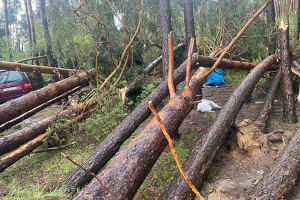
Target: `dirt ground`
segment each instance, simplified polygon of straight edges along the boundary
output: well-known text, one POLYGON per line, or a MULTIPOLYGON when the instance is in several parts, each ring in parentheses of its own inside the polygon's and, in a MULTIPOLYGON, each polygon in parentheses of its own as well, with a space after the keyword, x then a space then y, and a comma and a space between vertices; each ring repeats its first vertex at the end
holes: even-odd
MULTIPOLYGON (((225 143, 218 153, 214 161, 213 166, 210 171, 207 181, 202 188, 201 193, 208 199, 214 200, 219 199, 225 199, 224 196, 216 196, 213 194, 217 192, 239 199, 244 199, 252 188, 254 187, 275 159, 277 158, 284 147, 283 142, 272 143, 267 152, 264 152, 258 148, 255 152, 251 153, 247 152, 243 153, 237 144, 236 138, 233 138, 225 143)), ((285 124, 281 121, 282 117, 282 101, 280 95, 277 95, 273 110, 270 116, 269 123, 267 127, 267 133, 280 130, 285 132, 283 134, 286 142, 298 128, 300 124, 285 124)), ((189 132, 189 129, 199 130, 199 135, 204 134, 206 129, 209 128, 217 114, 205 113, 201 113, 193 110, 184 121, 180 128, 181 133, 189 132)), ((236 121, 237 123, 245 119, 254 119, 259 112, 261 106, 265 96, 261 90, 255 89, 253 93, 251 102, 245 104, 239 113, 236 121)), ((215 87, 203 88, 203 98, 213 101, 219 105, 223 106, 234 90, 234 87, 228 86, 224 86, 220 88, 215 87)), ((300 184, 298 183, 293 189, 294 190, 288 196, 282 199, 291 200, 300 199, 300 184)), ((300 107, 297 110, 297 116, 300 116, 300 107)), ((297 103, 297 107, 299 107, 299 103, 297 103)))

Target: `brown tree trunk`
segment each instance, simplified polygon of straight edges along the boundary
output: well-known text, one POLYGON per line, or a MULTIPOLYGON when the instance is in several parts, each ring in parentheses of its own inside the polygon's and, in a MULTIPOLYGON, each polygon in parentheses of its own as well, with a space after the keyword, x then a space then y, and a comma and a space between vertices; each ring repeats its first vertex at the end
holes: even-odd
MULTIPOLYGON (((252 71, 243 81, 234 92, 226 103, 221 110, 212 126, 209 129, 205 135, 197 141, 194 148, 188 157, 183 166, 184 170, 194 185, 198 188, 200 188, 202 184, 207 171, 215 156, 217 151, 223 143, 225 139, 231 125, 234 121, 239 111, 242 107, 246 99, 250 94, 259 80, 264 74, 267 70, 269 66, 276 62, 276 56, 269 56, 261 63, 255 68, 252 71)), ((178 199, 176 200, 185 199, 194 199, 194 194, 185 181, 181 174, 177 174, 176 176, 170 184, 163 196, 162 199, 171 199, 169 200, 178 199)))
MULTIPOLYGON (((193 6, 193 1, 191 0, 184 0, 184 21, 185 25, 186 43, 189 47, 191 38, 196 38, 195 34, 194 23, 193 6)), ((193 52, 196 52, 196 39, 195 39, 193 52)), ((188 48, 187 49, 188 51, 188 48)))
POLYGON ((160 0, 160 5, 161 25, 162 44, 162 59, 163 71, 164 79, 167 79, 168 71, 169 56, 168 55, 168 35, 171 31, 172 30, 171 23, 171 16, 170 1, 168 0, 160 0))
POLYGON ((57 120, 60 119, 69 117, 72 113, 79 113, 85 108, 85 104, 79 104, 74 108, 72 107, 62 112, 57 115, 50 116, 50 117, 22 129, 14 133, 0 138, 0 155, 3 155, 8 152, 14 149, 40 135, 46 132, 47 128, 57 120))
MULTIPOLYGON (((144 70, 147 74, 148 73, 153 69, 160 63, 162 62, 162 55, 160 56, 148 65, 144 70)), ((174 52, 175 51, 178 49, 186 46, 187 45, 182 43, 178 45, 173 48, 174 52)))
POLYGON ((295 0, 295 30, 294 28, 295 34, 295 40, 298 41, 299 41, 299 6, 300 0, 295 0))
POLYGON ((30 22, 30 18, 29 13, 27 0, 24 0, 26 14, 27 24, 28 33, 30 48, 32 48, 32 36, 30 22))
POLYGON ((17 98, 0 105, 0 114, 1 116, 0 121, 0 125, 15 118, 24 113, 62 94, 76 87, 81 86, 85 84, 89 81, 89 76, 85 71, 77 76, 72 77, 58 82, 50 85, 17 98))
MULTIPOLYGON (((45 43, 45 51, 47 56, 48 64, 51 67, 55 67, 55 65, 52 52, 51 39, 49 32, 47 19, 46 17, 45 4, 45 0, 39 0, 40 12, 41 19, 42 23, 44 39, 45 43)), ((59 79, 59 78, 56 74, 52 74, 51 77, 51 82, 53 83, 58 81, 59 79)))
POLYGON ((18 63, 16 62, 10 62, 0 61, 0 69, 4 70, 13 71, 32 72, 39 72, 43 73, 54 74, 58 73, 63 75, 68 74, 74 72, 78 72, 78 70, 67 69, 61 68, 50 67, 44 66, 31 65, 18 63))
POLYGON ((291 58, 289 44, 289 29, 287 23, 283 20, 282 20, 279 25, 280 39, 280 50, 281 64, 281 68, 283 75, 283 120, 284 122, 295 123, 297 122, 297 118, 295 110, 295 104, 293 91, 292 86, 292 81, 291 62, 291 58))
POLYGON ((282 71, 279 69, 273 79, 271 83, 266 97, 265 98, 264 103, 261 108, 260 112, 256 119, 256 121, 258 121, 261 126, 262 127, 259 127, 262 132, 265 132, 265 130, 268 118, 269 118, 269 115, 273 107, 274 97, 275 99, 275 94, 278 88, 280 80, 282 76, 282 71))
POLYGON ((2 132, 8 129, 21 122, 35 114, 40 111, 44 109, 58 101, 61 100, 77 91, 83 88, 85 86, 80 86, 66 92, 63 94, 48 101, 40 105, 25 113, 21 115, 16 118, 9 121, 1 125, 0 126, 0 132, 2 132))
POLYGON ((282 153, 272 164, 266 173, 249 195, 249 199, 258 200, 268 200, 279 199, 286 194, 288 194, 292 187, 295 183, 297 179, 299 173, 300 165, 300 130, 298 130, 288 144, 282 153))
MULTIPOLYGON (((148 102, 152 101, 155 107, 168 95, 167 80, 164 80, 147 98, 143 100, 141 104, 125 118, 107 138, 102 142, 98 146, 90 156, 81 163, 84 168, 94 173, 98 173, 100 169, 104 167, 107 162, 116 154, 121 146, 131 135, 139 126, 142 122, 148 118, 151 113, 150 109, 148 107, 148 102)), ((65 188, 68 193, 72 193, 77 190, 81 188, 89 182, 92 178, 79 168, 77 169, 68 175, 68 176, 60 186, 65 188)), ((250 63, 246 63, 238 61, 232 61, 224 58, 219 67, 222 68, 245 69, 253 69, 256 65, 250 63)), ((201 66, 211 67, 217 59, 213 58, 200 56, 194 53, 192 60, 192 69, 197 68, 197 63, 201 63, 201 66)), ((174 75, 174 84, 176 85, 181 82, 184 78, 186 69, 186 61, 175 70, 174 75)))
MULTIPOLYGON (((33 60, 38 59, 38 60, 42 58, 46 58, 48 56, 45 55, 43 56, 39 56, 25 59, 17 61, 15 61, 13 62, 20 63, 21 63, 33 60)), ((54 69, 55 71, 55 68, 54 69)))
MULTIPOLYGON (((112 162, 98 175, 99 178, 104 184, 110 190, 120 199, 132 199, 140 186, 148 174, 158 158, 165 148, 168 143, 163 134, 158 121, 154 117, 143 130, 139 134, 136 138, 129 143, 129 145, 122 149, 112 162)), ((159 112, 159 115, 171 137, 173 136, 184 119, 192 109, 193 105, 192 101, 202 85, 198 79, 194 79, 185 82, 190 83, 190 88, 187 83, 178 96, 175 93, 171 76, 168 76, 169 80, 170 100, 166 106, 159 112)), ((84 190, 77 195, 74 199, 114 199, 100 184, 95 178, 84 190)), ((172 58, 171 54, 168 55, 172 58)))
MULTIPOLYGON (((267 21, 267 22, 270 26, 270 27, 272 31, 275 26, 275 9, 274 2, 271 2, 266 9, 267 21)), ((273 37, 269 37, 268 46, 268 54, 271 55, 275 54, 276 52, 276 36, 271 36, 273 37)))

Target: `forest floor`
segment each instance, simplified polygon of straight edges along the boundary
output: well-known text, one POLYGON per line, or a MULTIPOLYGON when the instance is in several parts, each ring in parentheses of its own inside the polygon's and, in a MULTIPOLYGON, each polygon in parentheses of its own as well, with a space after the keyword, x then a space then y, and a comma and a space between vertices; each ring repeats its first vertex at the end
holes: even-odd
MULTIPOLYGON (((52 152, 34 153, 22 159, 2 173, 0 175, 0 199, 41 199, 45 200, 56 199, 70 199, 63 192, 55 189, 58 184, 64 179, 69 172, 73 171, 76 167, 61 156, 61 152, 65 153, 70 157, 79 163, 90 154, 99 142, 91 136, 85 134, 84 128, 80 128, 69 135, 67 143, 76 142, 73 146, 67 149, 52 152)), ((243 153, 237 144, 237 138, 234 136, 227 141, 218 152, 212 166, 209 170, 207 181, 203 185, 201 192, 206 199, 215 200, 220 199, 225 200, 224 196, 220 197, 220 194, 225 194, 234 199, 244 199, 249 192, 263 175, 267 169, 278 156, 283 149, 284 143, 281 142, 275 143, 268 142, 268 151, 263 151, 259 148, 254 151, 247 149, 243 153)), ((168 147, 167 147, 159 159, 142 185, 134 199, 136 200, 149 199, 158 199, 163 194, 164 190, 178 171, 173 157, 168 147)), ((179 130, 181 137, 174 142, 180 161, 183 163, 199 137, 203 135, 213 122, 219 112, 207 113, 203 113, 193 110, 186 118, 183 122, 179 130)), ((286 124, 282 123, 282 100, 279 92, 276 97, 276 101, 269 120, 266 133, 279 130, 284 131, 285 143, 299 127, 300 123, 294 124, 286 124)), ((236 77, 232 75, 226 77, 227 84, 219 88, 215 87, 203 88, 203 98, 213 101, 222 107, 243 77, 236 77)), ((236 122, 238 123, 246 119, 254 119, 258 113, 265 96, 261 90, 256 88, 253 93, 251 102, 245 104, 239 113, 236 122)), ((15 128, 19 129, 27 123, 33 123, 59 111, 61 107, 54 105, 31 118, 15 128)), ((300 187, 299 182, 293 189, 289 196, 283 199, 289 200, 300 199, 300 187)), ((148 118, 123 146, 129 143, 147 123, 149 120, 148 118)), ((262 80, 259 85, 262 89, 267 91, 268 85, 268 81, 262 80)), ((300 110, 299 103, 297 103, 297 113, 300 117, 300 110)), ((46 148, 42 145, 41 149, 46 148)))

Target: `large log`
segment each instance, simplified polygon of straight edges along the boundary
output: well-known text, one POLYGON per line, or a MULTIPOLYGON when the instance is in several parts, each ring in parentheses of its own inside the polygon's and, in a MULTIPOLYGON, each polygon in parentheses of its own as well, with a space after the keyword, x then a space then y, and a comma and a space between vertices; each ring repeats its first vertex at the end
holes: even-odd
POLYGON ((283 120, 284 122, 295 123, 297 122, 297 118, 295 110, 295 103, 292 86, 292 82, 291 61, 291 56, 289 44, 289 28, 287 23, 283 20, 282 20, 279 25, 280 39, 280 49, 281 65, 281 69, 283 73, 283 120))
POLYGON ((78 72, 78 70, 70 69, 59 68, 44 66, 33 65, 17 63, 18 62, 12 62, 0 61, 0 68, 1 70, 14 71, 30 72, 35 73, 40 73, 55 74, 59 73, 59 74, 63 75, 75 72, 78 72))
MULTIPOLYGON (((148 73, 153 69, 160 63, 162 62, 162 55, 161 55, 148 65, 144 70, 147 74, 148 73)), ((178 49, 187 46, 183 43, 182 43, 178 45, 172 48, 174 49, 172 50, 176 51, 178 49)))
POLYGON ((266 124, 272 109, 276 91, 277 91, 280 80, 282 76, 282 71, 279 69, 273 79, 271 83, 267 94, 265 98, 264 103, 261 108, 259 115, 256 117, 255 121, 260 122, 256 124, 260 125, 259 126, 259 129, 263 132, 265 132, 266 124))
POLYGON ((263 177, 255 187, 249 194, 249 199, 256 200, 268 200, 279 199, 286 194, 288 194, 290 190, 297 180, 299 174, 300 164, 300 130, 298 130, 288 144, 282 153, 274 162, 263 177))
MULTIPOLYGON (((272 64, 276 62, 276 56, 269 56, 255 68, 252 71, 243 81, 234 92, 223 107, 217 117, 215 121, 204 136, 197 141, 194 148, 190 154, 185 162, 183 167, 188 176, 194 185, 199 189, 202 184, 206 173, 210 166, 217 151, 223 143, 229 130, 231 125, 234 121, 239 111, 242 107, 246 99, 250 94, 259 80, 264 74, 272 64)), ((162 199, 178 199, 176 200, 185 199, 194 199, 194 194, 185 181, 181 174, 177 174, 176 176, 170 184, 163 196, 162 199)))
POLYGON ((22 114, 60 95, 76 87, 81 86, 87 83, 90 79, 90 74, 86 73, 87 72, 83 72, 78 75, 71 77, 49 85, 43 88, 29 93, 16 99, 12 100, 0 105, 0 113, 1 117, 0 120, 0 124, 2 124, 17 117, 22 114))
MULTIPOLYGON (((154 117, 139 134, 139 135, 130 142, 129 145, 122 149, 112 162, 98 175, 99 178, 108 189, 120 199, 132 199, 140 186, 148 174, 158 158, 165 148, 168 143, 162 132, 158 121, 154 117)), ((175 89, 171 80, 173 80, 171 76, 173 72, 170 67, 168 76, 169 80, 168 84, 170 92, 170 100, 164 108, 159 113, 159 115, 168 132, 171 137, 175 134, 181 123, 193 108, 193 100, 198 90, 200 90, 200 82, 198 79, 186 80, 186 82, 191 84, 186 84, 178 96, 175 93, 175 89)), ((84 190, 77 195, 74 199, 114 199, 106 189, 102 187, 98 181, 95 178, 84 190)), ((172 54, 169 53, 169 58, 172 59, 172 54)), ((189 72, 187 72, 187 77, 189 77, 189 72)), ((168 64, 172 65, 171 60, 168 64)), ((192 51, 192 46, 189 50, 192 51)))
POLYGON ((56 115, 51 116, 41 121, 35 123, 18 131, 14 133, 0 138, 0 156, 16 148, 41 134, 45 133, 47 128, 55 122, 56 120, 68 117, 73 113, 79 113, 85 108, 85 104, 78 104, 75 108, 72 107, 56 115))
MULTIPOLYGON (((152 101, 154 106, 157 106, 168 94, 167 80, 165 80, 145 99, 141 103, 138 107, 127 116, 113 131, 104 141, 100 143, 91 155, 81 163, 84 168, 94 173, 98 173, 101 168, 105 166, 108 161, 116 154, 121 146, 131 135, 139 126, 142 122, 148 118, 151 113, 150 109, 148 107, 148 102, 152 101)), ((86 185, 92 178, 92 177, 79 168, 69 174, 65 180, 61 183, 59 187, 64 187, 68 193, 72 193, 76 191, 86 185)), ((196 69, 199 65, 208 67, 209 65, 212 66, 215 59, 207 56, 199 56, 198 54, 194 54, 192 58, 192 69, 196 69)), ((256 65, 249 63, 237 61, 232 61, 224 58, 219 67, 229 68, 231 67, 236 69, 240 68, 241 69, 247 68, 248 69, 255 67, 256 65)), ((187 61, 184 61, 174 72, 174 84, 176 85, 182 81, 185 77, 186 67, 187 61)), ((202 69, 206 71, 208 70, 202 69)))
POLYGON ((45 55, 41 56, 33 57, 21 60, 17 61, 14 62, 18 63, 21 63, 29 61, 38 59, 47 58, 47 55, 45 55))
MULTIPOLYGON (((18 148, 8 154, 4 156, 0 159, 0 173, 4 171, 5 169, 9 167, 22 158, 30 153, 35 149, 43 144, 45 139, 50 136, 51 136, 51 132, 47 131, 46 133, 40 135, 24 144, 18 148)), ((74 118, 66 124, 66 126, 71 124, 75 122, 81 121, 83 119, 87 116, 91 115, 97 108, 97 106, 85 112, 84 112, 74 118)), ((55 148, 58 149, 60 148, 55 148)))
POLYGON ((40 105, 25 113, 1 125, 0 126, 0 133, 10 128, 28 118, 40 111, 44 109, 58 101, 66 97, 83 88, 85 86, 79 86, 67 92, 66 92, 63 94, 48 101, 40 105))

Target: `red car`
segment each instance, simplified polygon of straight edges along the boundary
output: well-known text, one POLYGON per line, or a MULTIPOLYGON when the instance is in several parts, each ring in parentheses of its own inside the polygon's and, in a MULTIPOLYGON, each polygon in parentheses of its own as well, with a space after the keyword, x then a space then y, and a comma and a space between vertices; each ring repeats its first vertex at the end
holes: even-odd
POLYGON ((30 82, 27 76, 24 72, 10 71, 0 70, 0 103, 3 103, 12 99, 18 98, 19 97, 32 91, 32 87, 30 82))

